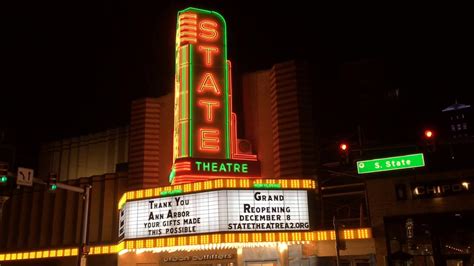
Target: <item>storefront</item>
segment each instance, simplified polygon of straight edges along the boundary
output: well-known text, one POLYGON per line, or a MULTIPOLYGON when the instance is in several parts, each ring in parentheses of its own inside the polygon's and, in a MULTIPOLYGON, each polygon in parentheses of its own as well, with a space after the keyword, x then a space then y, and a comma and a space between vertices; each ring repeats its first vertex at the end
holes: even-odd
POLYGON ((276 265, 287 265, 289 260, 310 260, 303 253, 303 246, 316 241, 315 222, 316 183, 312 180, 287 180, 257 179, 253 180, 237 179, 219 179, 145 190, 127 192, 120 202, 120 236, 122 240, 118 265, 135 265, 139 263, 160 263, 160 265, 175 265, 179 262, 194 265, 245 265, 249 263, 272 263, 276 265))
POLYGON ((371 179, 367 181, 367 185, 369 196, 369 203, 374 231, 378 261, 385 261, 389 265, 472 265, 474 258, 472 250, 474 245, 474 197, 472 186, 473 182, 472 173, 455 171, 412 176, 408 176, 386 179, 371 179))

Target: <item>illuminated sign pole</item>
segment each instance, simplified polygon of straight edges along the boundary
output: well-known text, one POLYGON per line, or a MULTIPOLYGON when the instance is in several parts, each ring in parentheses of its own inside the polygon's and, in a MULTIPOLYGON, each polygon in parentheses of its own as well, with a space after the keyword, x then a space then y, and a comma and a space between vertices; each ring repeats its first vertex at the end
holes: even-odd
MULTIPOLYGON (((188 8, 178 13, 178 19, 176 37, 175 98, 173 157, 174 164, 170 177, 170 181, 175 184, 180 183, 186 183, 206 179, 204 176, 189 174, 194 162, 189 162, 191 158, 222 160, 230 160, 234 159, 231 143, 236 137, 230 128, 236 123, 231 123, 232 112, 231 108, 230 75, 230 63, 227 59, 226 23, 224 19, 219 13, 195 8, 188 8)), ((256 156, 247 157, 242 160, 256 160, 256 156)))

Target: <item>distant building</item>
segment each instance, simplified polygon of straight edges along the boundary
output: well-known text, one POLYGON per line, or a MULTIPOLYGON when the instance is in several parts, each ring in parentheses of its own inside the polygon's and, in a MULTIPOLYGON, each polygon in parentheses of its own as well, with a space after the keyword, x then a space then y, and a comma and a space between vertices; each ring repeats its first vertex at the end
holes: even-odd
POLYGON ((270 69, 246 74, 243 78, 243 95, 245 136, 254 143, 259 156, 262 162, 262 176, 272 176, 276 178, 309 177, 315 178, 318 163, 315 120, 313 114, 314 110, 313 93, 314 88, 311 83, 313 78, 308 64, 295 61, 290 61, 276 64, 270 69), (267 136, 273 136, 270 140, 267 136))
POLYGON ((113 173, 117 171, 126 171, 126 169, 120 169, 120 167, 124 167, 128 161, 128 127, 123 128, 118 128, 81 136, 41 144, 39 159, 39 168, 36 174, 37 177, 46 177, 51 173, 57 173, 59 180, 64 181, 76 179, 83 177, 113 173))
POLYGON ((456 102, 456 103, 442 110, 443 114, 444 124, 445 128, 445 132, 448 132, 448 135, 451 140, 460 141, 464 139, 471 138, 473 137, 473 118, 472 109, 470 105, 463 104, 456 102))

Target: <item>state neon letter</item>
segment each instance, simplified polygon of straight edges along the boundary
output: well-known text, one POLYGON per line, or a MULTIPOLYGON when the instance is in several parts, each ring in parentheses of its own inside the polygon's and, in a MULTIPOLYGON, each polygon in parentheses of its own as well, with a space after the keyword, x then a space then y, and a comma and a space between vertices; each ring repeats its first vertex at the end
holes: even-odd
POLYGON ((217 40, 219 34, 218 33, 217 28, 218 24, 214 21, 210 20, 202 20, 199 24, 200 34, 199 32, 199 37, 200 37, 209 41, 217 40))
POLYGON ((201 46, 200 44, 199 48, 198 48, 200 52, 204 51, 205 61, 205 65, 208 66, 212 66, 213 62, 212 56, 214 52, 215 53, 217 54, 219 53, 219 49, 217 47, 209 46, 201 46))
POLYGON ((213 74, 209 72, 205 73, 200 84, 198 91, 199 93, 203 93, 206 91, 211 91, 215 93, 216 95, 220 95, 222 93, 221 92, 216 82, 213 74))
POLYGON ((201 128, 200 130, 199 128, 200 147, 199 147, 201 151, 215 152, 219 152, 220 150, 220 132, 218 129, 212 128, 201 128))
POLYGON ((205 117, 208 122, 212 122, 214 119, 214 115, 213 108, 216 107, 220 107, 220 103, 217 101, 213 100, 209 100, 205 99, 207 100, 199 100, 199 105, 205 108, 206 109, 205 116, 205 117))

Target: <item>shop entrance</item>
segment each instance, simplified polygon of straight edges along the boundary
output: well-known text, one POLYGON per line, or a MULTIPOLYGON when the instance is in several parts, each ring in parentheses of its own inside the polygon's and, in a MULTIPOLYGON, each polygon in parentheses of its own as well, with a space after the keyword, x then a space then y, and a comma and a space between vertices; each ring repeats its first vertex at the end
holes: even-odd
POLYGON ((473 253, 474 243, 474 211, 467 212, 430 214, 422 214, 406 216, 388 217, 384 218, 389 265, 397 266, 402 265, 439 266, 458 266, 473 265, 474 261, 473 253))

